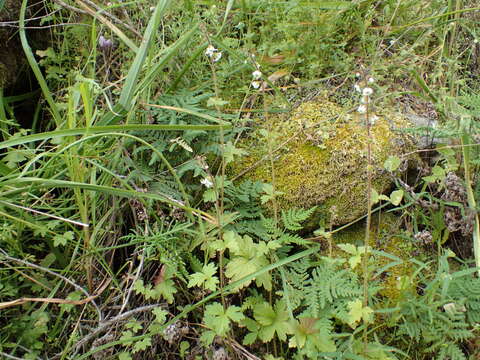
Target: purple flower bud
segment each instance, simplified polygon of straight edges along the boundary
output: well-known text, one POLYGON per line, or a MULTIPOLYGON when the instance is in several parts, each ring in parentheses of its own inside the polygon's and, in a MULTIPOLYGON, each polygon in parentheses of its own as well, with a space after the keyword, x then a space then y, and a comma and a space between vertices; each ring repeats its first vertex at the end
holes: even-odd
POLYGON ((98 43, 99 47, 103 50, 106 51, 111 49, 113 45, 113 43, 110 39, 106 39, 105 37, 101 35, 99 38, 98 43))

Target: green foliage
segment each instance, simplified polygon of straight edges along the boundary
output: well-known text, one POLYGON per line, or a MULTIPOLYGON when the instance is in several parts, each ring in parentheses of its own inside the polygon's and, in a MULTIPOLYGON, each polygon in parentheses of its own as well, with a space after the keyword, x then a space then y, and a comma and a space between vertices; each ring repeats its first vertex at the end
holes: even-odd
POLYGON ((142 280, 137 280, 134 285, 135 292, 144 296, 146 300, 153 299, 157 299, 164 298, 168 303, 172 303, 174 300, 173 296, 177 291, 171 278, 167 278, 153 286, 149 284, 145 286, 142 280))
POLYGON ((473 271, 464 270, 451 273, 449 268, 448 259, 452 254, 447 253, 440 258, 438 270, 432 279, 424 279, 420 271, 419 275, 426 285, 421 296, 412 296, 406 297, 405 301, 399 304, 399 308, 392 316, 392 325, 397 326, 397 336, 407 336, 418 345, 418 350, 426 354, 436 353, 436 359, 466 359, 465 355, 461 349, 462 342, 475 336, 471 330, 475 320, 479 318, 480 310, 478 299, 478 293, 480 289, 480 279, 470 277, 473 271), (467 285, 470 291, 465 290, 467 285))
MULTIPOLYGON (((261 241, 255 244, 249 235, 240 236, 232 233, 226 233, 231 235, 232 239, 227 246, 231 255, 229 261, 226 266, 225 275, 233 281, 239 280, 246 276, 255 272, 270 264, 267 256, 271 251, 279 247, 279 244, 273 241, 268 243, 261 241)), ((256 286, 263 287, 267 290, 272 290, 271 274, 266 273, 255 278, 256 286)), ((251 282, 245 282, 242 286, 248 286, 251 282)))
MULTIPOLYGON (((40 12, 24 23, 37 6, 24 0, 20 28, 24 51, 43 91, 17 94, 22 84, 0 92, 0 357, 29 359, 50 358, 79 360, 89 358, 149 359, 160 351, 165 358, 202 358, 224 346, 228 354, 242 338, 247 351, 266 359, 432 359, 465 359, 479 354, 465 345, 477 336, 480 319, 480 283, 469 263, 471 231, 463 234, 448 227, 448 211, 452 209, 467 231, 474 224, 474 249, 478 249, 478 200, 480 195, 478 138, 480 113, 477 16, 466 2, 424 1, 276 1, 272 0, 104 2, 81 16, 50 0, 42 3, 47 13, 40 12), (334 185, 346 178, 337 172, 339 165, 358 166, 347 183, 364 178, 360 145, 371 140, 350 107, 357 99, 351 94, 354 74, 359 70, 374 77, 375 109, 389 108, 389 98, 406 108, 440 114, 439 126, 402 130, 413 137, 428 135, 440 142, 427 163, 416 162, 408 175, 421 180, 396 179, 405 159, 388 152, 375 157, 378 173, 401 184, 387 196, 372 191, 373 204, 383 199, 403 222, 399 246, 414 247, 419 253, 418 259, 398 259, 397 254, 382 253, 390 262, 378 269, 375 260, 384 239, 378 233, 371 245, 368 275, 359 266, 366 252, 361 243, 334 244, 335 222, 317 222, 324 205, 308 208, 328 192, 322 175, 313 177, 292 153, 295 147, 321 154, 333 138, 324 125, 316 123, 319 108, 304 109, 312 123, 289 119, 286 112, 319 95, 319 88, 335 89, 321 105, 337 103, 343 106, 328 106, 328 124, 345 126, 331 161, 314 173, 332 168, 334 185), (258 151, 257 147, 242 148, 238 142, 255 133, 259 127, 257 143, 271 146, 259 163, 244 165, 238 160, 258 151), (261 128, 273 119, 309 135, 308 143, 283 138, 278 130, 261 128), (461 179, 456 186, 468 198, 464 201, 445 200, 446 182, 453 172, 461 179), (284 196, 302 195, 304 208, 275 208, 284 196), (413 271, 388 284, 381 280, 394 277, 399 260, 413 271), (48 42, 29 29, 48 25, 52 42, 48 42), (444 249, 463 244, 462 262, 444 249), (292 183, 295 174, 298 194, 278 186, 292 183), (264 174, 260 182, 244 179, 257 170, 264 174), (400 293, 394 301, 383 298, 381 290, 400 293), (215 46, 219 61, 205 55, 208 46, 215 46), (351 160, 344 154, 352 148, 360 160, 351 160), (100 36, 113 42, 108 49, 100 43, 100 36), (315 182, 314 193, 304 189, 306 182, 315 182), (253 71, 262 71, 257 84, 252 82, 253 71), (352 117, 338 121, 345 109, 352 117), (278 165, 283 156, 289 157, 285 166, 278 165), (421 240, 420 235, 431 234, 431 240, 421 240), (242 182, 234 177, 246 173, 242 182)), ((366 205, 364 188, 353 196, 340 186, 349 203, 336 214, 357 222, 363 213, 354 213, 351 204, 366 205)), ((369 129, 384 136, 386 127, 378 123, 369 129)), ((0 1, 2 11, 16 1, 0 1)))
POLYGON ((231 322, 238 323, 245 318, 239 307, 232 305, 225 309, 223 307, 220 303, 214 303, 206 306, 203 319, 205 326, 211 330, 209 330, 203 333, 201 338, 204 343, 208 345, 212 343, 215 336, 225 337, 230 329, 231 322))
POLYGON ((307 210, 301 209, 296 209, 282 210, 282 217, 283 225, 286 230, 293 231, 297 231, 303 229, 302 223, 310 217, 315 211, 317 207, 313 207, 307 210))
POLYGON ((258 325, 257 336, 264 342, 268 342, 272 340, 275 334, 282 341, 286 341, 286 336, 291 333, 289 321, 289 314, 288 314, 285 302, 278 300, 274 307, 267 303, 266 302, 255 305, 253 309, 254 318, 258 325))
POLYGON ((213 263, 209 263, 203 267, 201 272, 197 272, 191 275, 190 280, 187 287, 201 286, 210 291, 215 291, 219 282, 218 277, 213 275, 217 272, 217 267, 213 263))

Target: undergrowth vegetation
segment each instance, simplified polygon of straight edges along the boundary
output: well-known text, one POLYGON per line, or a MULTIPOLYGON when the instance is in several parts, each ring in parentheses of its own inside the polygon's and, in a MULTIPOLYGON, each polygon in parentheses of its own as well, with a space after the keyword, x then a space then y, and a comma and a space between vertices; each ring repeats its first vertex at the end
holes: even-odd
MULTIPOLYGON (((0 357, 7 359, 384 359, 478 359, 480 355, 480 230, 479 226, 480 60, 480 8, 475 0, 362 0, 356 1, 278 0, 139 0, 135 1, 43 0, 37 14, 31 14, 33 1, 21 0, 20 19, 11 19, 26 59, 30 79, 23 92, 0 87, 0 357), (271 126, 272 120, 288 123, 291 112, 302 104, 319 98, 338 105, 339 113, 324 121, 334 122, 341 115, 361 124, 359 163, 365 167, 357 174, 365 189, 352 203, 365 203, 363 214, 347 224, 334 221, 352 204, 303 206, 323 189, 304 193, 305 202, 289 207, 279 183, 288 183, 288 173, 280 172, 278 158, 292 151, 292 137, 271 126), (417 145, 409 154, 391 154, 385 159, 375 158, 373 135, 378 113, 402 113, 412 124, 398 131, 417 145), (255 163, 242 161, 254 152, 245 140, 251 135, 268 150, 255 163), (392 183, 387 192, 375 188, 374 180, 379 174, 392 183), (47 28, 49 38, 38 43, 32 33, 47 28), (257 168, 267 175, 263 182, 249 175, 257 168)), ((321 124, 308 124, 316 129, 308 139, 323 150, 331 137, 321 124)), ((341 175, 343 150, 339 146, 340 160, 330 166, 341 175)), ((12 4, 0 0, 0 12, 12 4)))

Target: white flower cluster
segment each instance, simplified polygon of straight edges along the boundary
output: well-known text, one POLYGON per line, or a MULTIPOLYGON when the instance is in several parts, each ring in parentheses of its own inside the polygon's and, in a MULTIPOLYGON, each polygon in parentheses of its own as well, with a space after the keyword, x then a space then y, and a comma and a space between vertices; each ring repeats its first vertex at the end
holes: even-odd
POLYGON ((213 186, 213 182, 212 181, 209 177, 206 177, 204 178, 199 182, 207 188, 211 188, 213 186))
POLYGON ((214 47, 215 46, 209 45, 206 50, 205 53, 206 56, 210 58, 213 62, 217 62, 221 59, 222 55, 222 52, 218 51, 219 50, 214 47))
MULTIPOLYGON (((376 81, 373 77, 369 77, 366 81, 362 81, 363 84, 365 84, 363 88, 359 83, 355 83, 354 88, 356 92, 361 94, 360 102, 361 104, 357 107, 357 112, 361 114, 366 114, 368 110, 368 106, 371 101, 371 97, 375 91, 367 84, 372 84, 376 81)), ((370 125, 373 125, 378 118, 375 114, 374 116, 369 116, 370 125)), ((362 75, 360 73, 356 73, 356 77, 358 78, 362 75)))
POLYGON ((262 76, 262 72, 258 70, 255 70, 252 74, 253 80, 251 83, 252 87, 256 89, 259 89, 261 85, 261 80, 260 80, 262 76))

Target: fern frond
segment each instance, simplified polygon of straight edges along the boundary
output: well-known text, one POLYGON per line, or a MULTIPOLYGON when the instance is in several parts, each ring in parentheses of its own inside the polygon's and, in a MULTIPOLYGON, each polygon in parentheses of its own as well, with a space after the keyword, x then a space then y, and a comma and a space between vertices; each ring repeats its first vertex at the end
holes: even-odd
POLYGON ((313 214, 317 207, 312 208, 307 210, 303 209, 297 209, 293 208, 286 211, 282 209, 281 215, 283 224, 286 229, 292 231, 297 231, 303 228, 302 227, 301 223, 309 218, 313 214))

